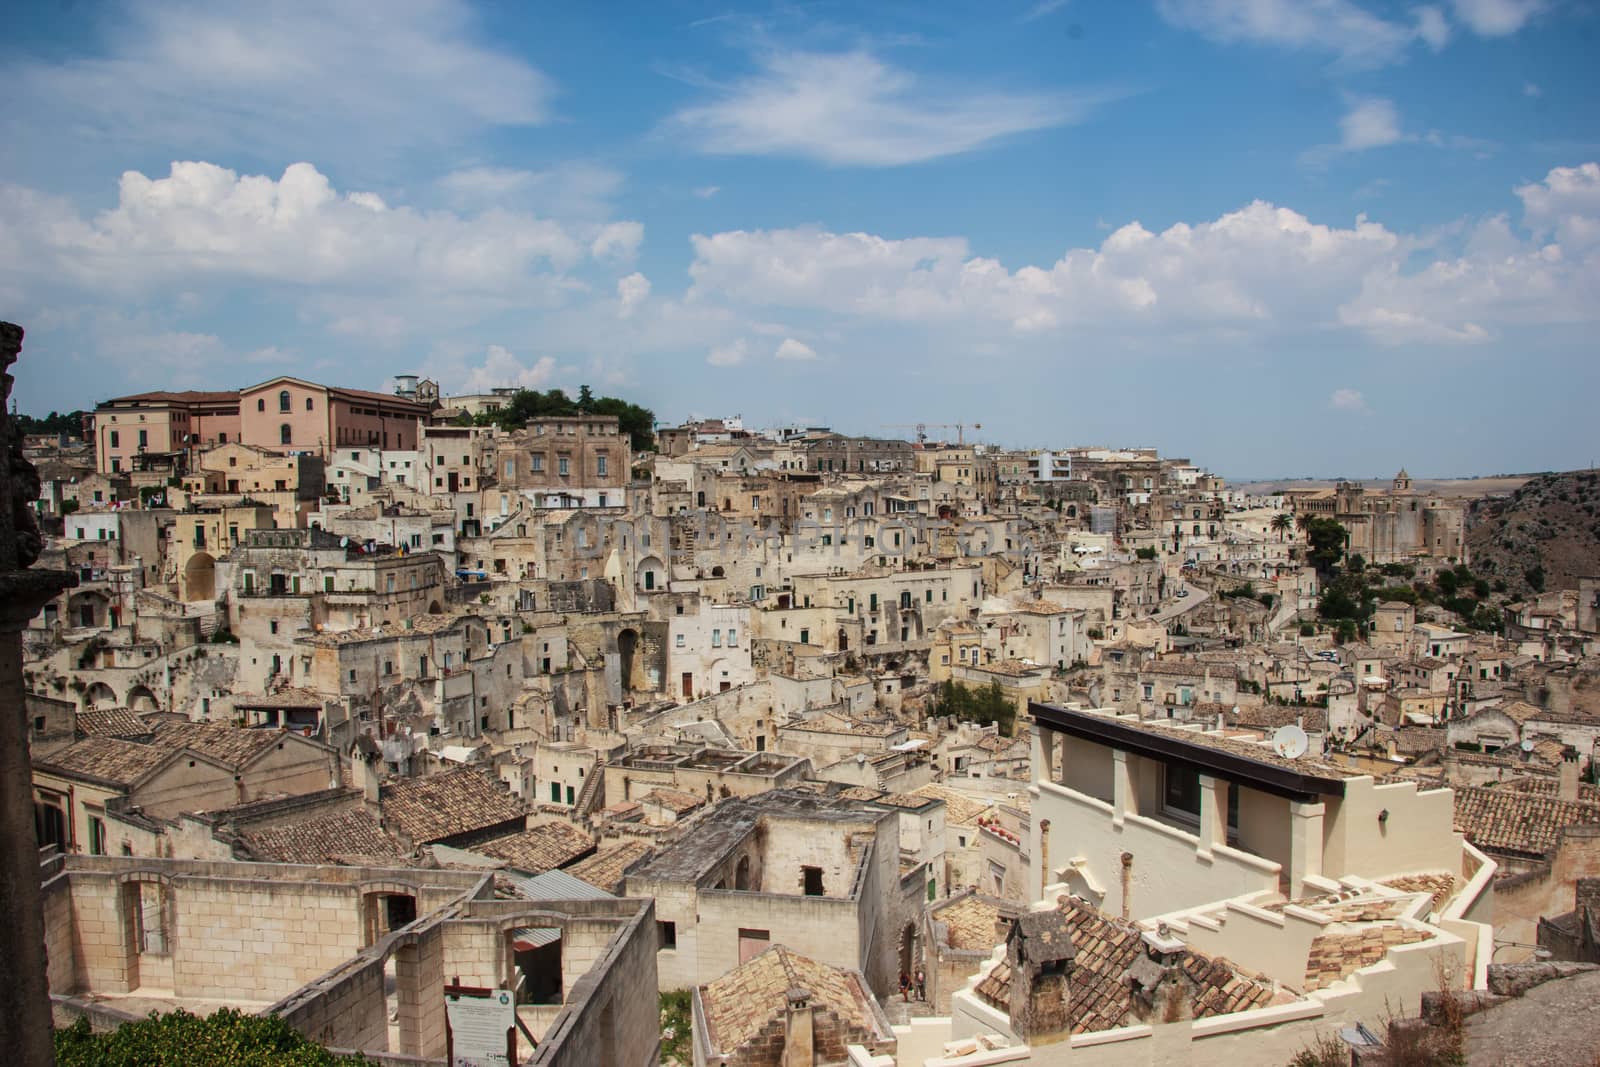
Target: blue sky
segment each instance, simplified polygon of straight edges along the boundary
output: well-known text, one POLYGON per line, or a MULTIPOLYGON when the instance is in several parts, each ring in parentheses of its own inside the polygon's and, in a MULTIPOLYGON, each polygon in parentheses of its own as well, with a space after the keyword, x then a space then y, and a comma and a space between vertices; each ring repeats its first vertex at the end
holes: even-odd
POLYGON ((1230 476, 1460 474, 1577 467, 1593 461, 1600 281, 1600 6, 1590 0, 1210 0, 762 6, 680 3, 549 6, 394 0, 381 4, 71 3, 19 7, 5 49, 9 102, 0 112, 0 314, 29 329, 16 395, 24 411, 67 409, 147 387, 230 388, 284 372, 370 389, 405 371, 435 375, 448 391, 511 385, 598 389, 646 402, 663 419, 740 413, 756 423, 799 421, 866 433, 892 423, 982 422, 984 438, 1010 446, 1154 445, 1230 476))

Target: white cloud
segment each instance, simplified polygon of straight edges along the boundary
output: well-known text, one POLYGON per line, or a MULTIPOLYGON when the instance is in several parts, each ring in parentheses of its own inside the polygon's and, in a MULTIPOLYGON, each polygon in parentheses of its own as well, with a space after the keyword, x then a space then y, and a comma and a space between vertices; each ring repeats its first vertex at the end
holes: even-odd
POLYGON ((748 354, 748 344, 745 339, 741 338, 726 344, 714 347, 707 356, 706 363, 716 367, 727 367, 736 366, 744 362, 748 354))
MULTIPOLYGON (((0 187, 0 230, 10 247, 27 256, 29 274, 87 286, 139 291, 183 283, 210 285, 246 281, 284 284, 323 299, 338 290, 391 296, 398 290, 424 290, 433 295, 489 294, 527 299, 533 291, 558 292, 565 284, 562 273, 584 262, 585 250, 578 234, 551 220, 495 208, 472 216, 387 206, 376 195, 338 192, 311 163, 293 163, 279 178, 245 175, 205 162, 178 162, 160 179, 129 171, 121 177, 117 206, 88 219, 65 202, 18 187, 0 187)), ((609 255, 633 248, 641 229, 634 222, 609 225, 592 248, 609 255)))
POLYGON ((1362 393, 1357 390, 1349 388, 1340 388, 1333 391, 1329 399, 1329 407, 1337 411, 1365 414, 1370 413, 1362 393))
POLYGON ((774 355, 774 359, 786 361, 812 361, 818 358, 817 353, 809 346, 792 338, 787 338, 778 347, 774 355))
POLYGON ((1020 21, 1026 23, 1052 14, 1067 4, 1070 0, 1039 0, 1021 17, 1020 21))
POLYGON ((624 176, 613 168, 582 161, 568 161, 544 171, 488 166, 465 166, 447 174, 436 183, 448 202, 458 207, 480 209, 491 206, 537 205, 541 213, 554 217, 591 222, 608 218, 614 214, 614 200, 624 184, 624 176))
MULTIPOLYGON (((452 378, 459 383, 459 391, 467 393, 484 393, 498 387, 547 388, 557 372, 556 360, 549 356, 541 357, 531 364, 526 364, 502 345, 489 345, 481 364, 464 368, 464 374, 459 373, 452 378)), ((449 392, 451 383, 447 381, 443 383, 449 392)))
POLYGON ((693 194, 698 198, 708 200, 714 197, 721 191, 721 187, 716 185, 709 185, 694 189, 693 194))
POLYGON ((759 57, 759 71, 722 89, 717 100, 678 111, 667 125, 705 154, 798 157, 834 165, 897 166, 973 151, 1004 137, 1079 121, 1111 94, 1032 94, 992 92, 961 87, 941 88, 863 51, 832 53, 773 51, 759 57))
POLYGON ((1455 17, 1478 35, 1489 37, 1507 36, 1516 33, 1532 18, 1543 11, 1548 6, 1545 0, 1453 0, 1455 17))
POLYGON ((1451 34, 1451 28, 1443 12, 1436 6, 1429 5, 1416 8, 1414 13, 1417 21, 1417 33, 1433 51, 1438 52, 1447 44, 1451 34))
POLYGON ((1398 111, 1392 101, 1380 98, 1356 99, 1340 121, 1341 147, 1347 151, 1359 151, 1392 145, 1406 138, 1401 131, 1398 111))
POLYGON ((551 82, 524 60, 480 41, 473 11, 461 0, 394 0, 377 9, 363 3, 290 0, 270 5, 174 0, 164 3, 129 5, 123 16, 103 27, 106 50, 99 56, 54 63, 34 61, 14 66, 10 83, 16 115, 28 115, 41 130, 70 128, 74 138, 184 145, 190 151, 245 149, 289 154, 314 149, 355 159, 404 147, 439 144, 487 127, 544 123, 550 116, 551 82))
POLYGON ((1600 248, 1600 164, 1591 162, 1575 167, 1552 168, 1544 180, 1519 187, 1514 191, 1523 202, 1527 224, 1538 236, 1553 234, 1563 248, 1593 252, 1600 248))
POLYGON ((643 239, 644 228, 640 223, 628 221, 607 224, 602 227, 591 243, 590 250, 596 260, 629 261, 634 258, 643 239))
POLYGON ((1114 231, 1098 247, 1068 249, 1054 264, 1008 269, 995 260, 974 256, 962 238, 899 238, 808 229, 728 232, 694 236, 691 302, 729 307, 746 320, 773 317, 773 310, 816 313, 863 322, 917 324, 972 344, 1042 332, 1061 337, 1104 336, 1244 340, 1354 329, 1382 344, 1471 344, 1493 339, 1498 328, 1600 320, 1600 164, 1552 170, 1545 180, 1518 189, 1535 242, 1517 237, 1501 219, 1478 226, 1459 253, 1429 257, 1430 241, 1396 232, 1363 216, 1344 227, 1316 223, 1290 209, 1259 201, 1210 221, 1176 224, 1156 234, 1134 221, 1114 231))
POLYGON ((1523 87, 1523 95, 1530 98, 1537 98, 1542 96, 1542 90, 1540 86, 1531 82, 1526 82, 1523 87))
POLYGON ((1221 43, 1246 43, 1329 52, 1348 64, 1368 66, 1398 61, 1415 38, 1437 30, 1437 21, 1429 17, 1415 28, 1381 18, 1349 0, 1157 0, 1158 11, 1170 23, 1221 43))
POLYGON ((618 316, 624 318, 631 317, 642 302, 648 298, 652 287, 647 277, 638 271, 617 280, 618 316))

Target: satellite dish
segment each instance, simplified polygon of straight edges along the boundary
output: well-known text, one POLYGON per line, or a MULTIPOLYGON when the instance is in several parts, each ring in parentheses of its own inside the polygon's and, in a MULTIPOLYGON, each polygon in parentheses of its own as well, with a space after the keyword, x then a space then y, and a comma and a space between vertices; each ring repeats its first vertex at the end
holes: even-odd
POLYGON ((1277 729, 1273 734, 1272 745, 1275 752, 1283 758, 1296 759, 1305 754, 1309 746, 1309 739, 1303 728, 1294 724, 1287 724, 1277 729))
POLYGON ((1520 747, 1523 752, 1532 752, 1536 746, 1532 739, 1525 739, 1520 742, 1520 747))
POLYGON ((341 548, 348 547, 349 543, 349 537, 341 537, 339 544, 341 548))

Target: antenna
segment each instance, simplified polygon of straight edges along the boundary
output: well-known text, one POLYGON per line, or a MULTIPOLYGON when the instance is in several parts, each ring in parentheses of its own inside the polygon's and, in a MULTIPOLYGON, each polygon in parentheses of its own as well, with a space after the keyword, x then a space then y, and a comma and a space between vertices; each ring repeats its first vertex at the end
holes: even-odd
POLYGON ((1296 759, 1305 754, 1309 746, 1309 739, 1303 728, 1293 724, 1287 724, 1277 729, 1272 736, 1272 745, 1275 752, 1281 757, 1289 759, 1296 759))

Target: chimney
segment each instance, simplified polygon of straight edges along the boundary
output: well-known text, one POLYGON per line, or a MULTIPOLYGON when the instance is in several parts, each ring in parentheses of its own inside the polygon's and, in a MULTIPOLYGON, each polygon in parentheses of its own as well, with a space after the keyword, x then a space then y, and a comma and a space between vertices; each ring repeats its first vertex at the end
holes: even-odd
POLYGON ((1570 801, 1576 801, 1579 796, 1579 784, 1580 774, 1578 761, 1574 758, 1563 758, 1558 770, 1559 778, 1558 795, 1561 800, 1570 801))
POLYGON ((814 1067, 815 1061, 813 1011, 810 1004, 811 991, 798 987, 792 987, 786 991, 786 1033, 781 1067, 814 1067))
POLYGON ((376 759, 363 755, 357 755, 354 759, 355 767, 365 803, 375 809, 379 806, 381 791, 381 777, 376 759))
POLYGON ((1585 914, 1600 920, 1600 878, 1579 878, 1576 883, 1574 909, 1579 914, 1581 922, 1585 914))

